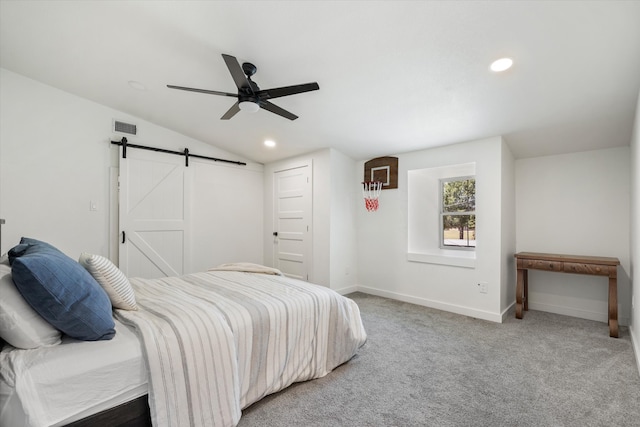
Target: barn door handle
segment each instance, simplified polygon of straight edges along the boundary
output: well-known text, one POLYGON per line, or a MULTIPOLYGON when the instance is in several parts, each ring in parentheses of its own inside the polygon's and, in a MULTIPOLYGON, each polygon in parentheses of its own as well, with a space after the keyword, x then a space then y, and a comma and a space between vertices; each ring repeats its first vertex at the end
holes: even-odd
POLYGON ((124 244, 126 240, 126 236, 125 231, 122 231, 122 244, 124 244))

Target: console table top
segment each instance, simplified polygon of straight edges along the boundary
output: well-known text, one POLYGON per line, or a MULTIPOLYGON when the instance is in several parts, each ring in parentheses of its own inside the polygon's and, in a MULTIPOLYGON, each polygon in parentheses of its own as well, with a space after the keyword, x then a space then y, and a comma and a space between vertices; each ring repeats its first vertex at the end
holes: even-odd
POLYGON ((526 252, 520 252, 513 255, 517 259, 530 259, 554 261, 581 263, 585 263, 615 266, 621 264, 618 258, 611 257, 589 256, 544 253, 526 252))

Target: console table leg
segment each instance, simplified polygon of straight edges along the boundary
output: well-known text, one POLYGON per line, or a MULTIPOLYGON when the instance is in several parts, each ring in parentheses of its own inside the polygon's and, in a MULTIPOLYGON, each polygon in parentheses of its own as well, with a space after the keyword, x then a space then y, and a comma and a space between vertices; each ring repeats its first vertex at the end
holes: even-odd
POLYGON ((525 269, 517 269, 517 273, 516 296, 516 319, 522 319, 523 315, 523 310, 524 288, 524 279, 525 269))
POLYGON ((524 294, 523 299, 524 297, 524 311, 528 311, 529 310, 528 305, 528 270, 524 269, 526 270, 523 270, 523 276, 524 294))
POLYGON ((609 296, 608 298, 609 302, 608 313, 609 317, 608 320, 610 332, 610 337, 618 338, 618 328, 617 287, 617 276, 614 272, 613 278, 610 274, 609 281, 609 296))

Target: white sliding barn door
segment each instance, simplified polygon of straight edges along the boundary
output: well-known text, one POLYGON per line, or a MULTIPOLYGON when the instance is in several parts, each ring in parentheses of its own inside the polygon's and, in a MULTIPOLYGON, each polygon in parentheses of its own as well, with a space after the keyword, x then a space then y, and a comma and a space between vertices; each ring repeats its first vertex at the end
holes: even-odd
POLYGON ((190 218, 190 172, 192 168, 185 167, 185 157, 137 149, 129 149, 125 160, 120 153, 119 236, 119 267, 127 277, 155 278, 182 275, 188 270, 190 218))
POLYGON ((274 266, 279 269, 287 276, 308 281, 311 257, 312 193, 311 164, 303 166, 274 172, 274 266))

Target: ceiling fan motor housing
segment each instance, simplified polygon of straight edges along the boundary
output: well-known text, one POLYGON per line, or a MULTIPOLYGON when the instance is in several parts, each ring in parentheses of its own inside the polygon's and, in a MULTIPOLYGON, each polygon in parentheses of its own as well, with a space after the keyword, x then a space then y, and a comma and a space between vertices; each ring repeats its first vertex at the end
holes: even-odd
POLYGON ((242 69, 246 76, 249 77, 253 76, 256 72, 257 71, 257 67, 251 63, 246 62, 242 64, 242 69))

